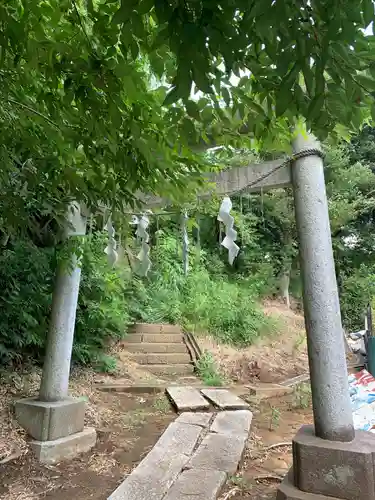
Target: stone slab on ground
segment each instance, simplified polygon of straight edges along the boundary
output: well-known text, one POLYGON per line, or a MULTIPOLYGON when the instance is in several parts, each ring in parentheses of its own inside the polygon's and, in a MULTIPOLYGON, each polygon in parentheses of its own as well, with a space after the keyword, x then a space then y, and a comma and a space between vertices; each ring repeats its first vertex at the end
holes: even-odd
POLYGON ((186 412, 184 412, 174 421, 177 423, 183 423, 192 425, 196 425, 207 429, 213 416, 213 413, 186 412))
POLYGON ((186 346, 183 342, 179 343, 166 343, 152 342, 153 343, 142 342, 137 343, 133 342, 125 343, 127 342, 121 344, 128 351, 134 353, 188 353, 186 346))
POLYGON ((210 431, 218 434, 227 435, 239 436, 247 438, 249 433, 253 415, 251 411, 247 410, 240 410, 236 411, 225 411, 218 413, 213 422, 210 428, 210 431))
POLYGON ((292 387, 301 383, 306 382, 310 380, 310 375, 308 374, 304 374, 288 379, 280 383, 280 385, 290 387, 292 387))
POLYGON ((210 406, 207 401, 196 388, 183 386, 171 386, 166 389, 167 394, 179 412, 180 411, 208 410, 210 406))
POLYGON ((196 425, 189 425, 189 424, 173 422, 168 427, 149 454, 148 457, 152 455, 156 449, 161 448, 163 449, 165 453, 169 453, 172 455, 180 453, 186 455, 190 455, 193 451, 203 431, 203 428, 196 425))
POLYGON ((215 434, 209 433, 203 440, 187 464, 185 468, 190 469, 215 470, 225 472, 231 475, 235 474, 242 460, 247 438, 239 436, 215 434))
POLYGON ((15 413, 18 422, 27 432, 31 437, 38 441, 52 441, 82 431, 84 427, 85 410, 86 402, 81 398, 68 398, 64 400, 55 402, 48 402, 40 401, 35 398, 28 398, 20 400, 15 403, 15 413))
POLYGON ((96 432, 94 428, 86 428, 82 431, 53 441, 31 441, 30 445, 33 452, 41 463, 50 464, 54 464, 64 460, 73 459, 82 453, 86 453, 94 447, 96 443, 96 432))
POLYGON ((249 385, 248 388, 251 396, 253 396, 261 400, 279 396, 283 396, 287 394, 293 393, 294 390, 293 387, 284 385, 274 384, 268 383, 270 384, 249 385))
POLYGON ((136 323, 130 327, 129 331, 133 333, 144 333, 144 334, 148 333, 153 334, 172 333, 178 333, 182 334, 182 330, 179 325, 165 324, 143 323, 136 323))
POLYGON ((151 353, 147 354, 141 353, 132 353, 132 359, 139 364, 144 365, 149 365, 147 364, 155 365, 188 364, 191 362, 191 356, 186 352, 184 353, 151 353))
POLYGON ((288 474, 285 477, 278 489, 276 497, 276 500, 340 500, 334 497, 328 497, 323 495, 310 493, 302 491, 295 487, 293 481, 293 469, 292 468, 288 474))
POLYGON ((160 460, 156 461, 156 455, 154 452, 152 460, 147 456, 141 463, 109 497, 107 500, 162 500, 169 489, 181 472, 188 459, 186 455, 179 454, 170 456, 163 454, 160 460))
POLYGON ((218 408, 224 410, 233 410, 248 409, 249 405, 244 401, 240 398, 229 391, 225 389, 202 389, 201 393, 218 408))
POLYGON ((194 469, 184 471, 177 479, 163 500, 216 500, 226 481, 226 473, 213 470, 205 470, 194 469))
POLYGON ((356 431, 354 440, 350 442, 341 442, 324 440, 315 436, 314 427, 310 425, 304 425, 298 432, 293 440, 293 458, 296 465, 294 479, 295 486, 304 491, 339 498, 343 500, 375 500, 375 483, 373 457, 375 446, 375 435, 365 431, 356 431))
POLYGON ((183 335, 180 333, 129 333, 120 345, 131 343, 140 343, 144 342, 145 343, 183 343, 183 335))
POLYGON ((152 365, 150 363, 147 367, 147 371, 155 375, 166 376, 175 376, 173 377, 184 375, 189 375, 194 373, 194 366, 191 364, 175 364, 171 365, 165 364, 156 364, 152 365))
POLYGON ((138 384, 134 385, 124 384, 99 384, 94 387, 98 390, 104 392, 120 392, 132 394, 157 394, 165 392, 165 384, 161 385, 155 384, 156 385, 148 384, 138 384))

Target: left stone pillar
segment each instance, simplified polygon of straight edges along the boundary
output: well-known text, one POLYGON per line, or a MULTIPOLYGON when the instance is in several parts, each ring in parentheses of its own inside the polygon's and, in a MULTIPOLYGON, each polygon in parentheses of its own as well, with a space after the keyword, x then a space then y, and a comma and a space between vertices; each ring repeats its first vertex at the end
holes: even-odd
MULTIPOLYGON (((92 448, 96 442, 96 431, 91 428, 84 429, 85 405, 85 400, 68 397, 68 390, 75 323, 81 272, 79 258, 76 253, 72 253, 69 258, 58 265, 53 295, 52 310, 39 398, 28 398, 16 402, 15 407, 17 420, 33 439, 31 446, 34 452, 40 461, 46 463, 53 463, 73 457, 92 448)), ((72 237, 83 237, 86 232, 86 218, 81 212, 79 204, 72 204, 68 209, 65 231, 65 239, 72 237)))

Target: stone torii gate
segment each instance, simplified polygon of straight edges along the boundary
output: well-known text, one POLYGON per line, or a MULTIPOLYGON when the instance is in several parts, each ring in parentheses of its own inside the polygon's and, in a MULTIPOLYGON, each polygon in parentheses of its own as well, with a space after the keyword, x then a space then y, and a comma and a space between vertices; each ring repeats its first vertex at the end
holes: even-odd
MULTIPOLYGON (((300 254, 304 307, 314 418, 314 426, 303 426, 293 441, 294 472, 289 474, 278 490, 278 500, 316 499, 375 500, 374 468, 372 454, 375 450, 375 435, 354 430, 348 383, 345 349, 334 263, 322 158, 319 144, 313 136, 299 134, 293 142, 294 159, 288 162, 280 160, 230 170, 207 176, 207 180, 216 185, 215 194, 229 195, 239 191, 267 189, 292 185, 293 189, 300 254)), ((59 271, 54 296, 52 316, 39 398, 19 401, 16 405, 17 419, 35 440, 33 446, 41 461, 50 462, 73 456, 76 452, 89 450, 95 442, 95 430, 84 430, 84 402, 68 397, 68 383, 80 277, 79 263, 74 259, 75 266, 59 271)), ((76 234, 84 234, 85 218, 78 211, 71 220, 76 234)), ((154 197, 143 197, 146 205, 151 206, 161 202, 154 197)))

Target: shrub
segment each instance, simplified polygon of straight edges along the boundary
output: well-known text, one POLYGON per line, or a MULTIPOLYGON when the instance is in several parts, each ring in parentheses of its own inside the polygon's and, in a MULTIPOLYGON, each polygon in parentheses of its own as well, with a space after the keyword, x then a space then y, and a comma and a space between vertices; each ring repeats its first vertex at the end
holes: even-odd
MULTIPOLYGON (((43 353, 50 315, 54 273, 54 251, 49 248, 39 248, 29 241, 17 241, 8 249, 0 250, 0 301, 2 313, 0 317, 0 364, 19 362, 28 357, 40 362, 43 353)), ((108 372, 113 370, 113 363, 101 354, 111 340, 122 337, 130 320, 126 296, 132 292, 127 284, 116 271, 108 266, 104 252, 105 242, 102 235, 97 235, 87 240, 82 265, 82 277, 77 311, 75 335, 73 350, 73 361, 84 364, 92 363, 98 366, 105 366, 108 372)))
POLYGON ((365 266, 361 266, 358 270, 347 276, 342 277, 340 299, 341 310, 344 327, 350 331, 356 331, 364 328, 364 315, 368 303, 371 303, 374 295, 375 285, 375 275, 371 269, 369 269, 365 266))
POLYGON ((24 357, 29 356, 38 359, 43 351, 46 333, 48 328, 48 321, 51 302, 52 282, 52 275, 51 270, 53 254, 49 249, 40 249, 29 241, 16 241, 11 247, 0 251, 0 305, 1 309, 0 322, 0 364, 5 364, 9 362, 21 362, 24 357))
POLYGON ((101 353, 108 345, 112 341, 123 337, 130 322, 128 305, 126 300, 127 290, 127 283, 120 275, 116 269, 109 266, 104 252, 105 244, 105 238, 100 233, 88 238, 82 262, 82 274, 77 312, 75 334, 75 340, 73 348, 73 359, 82 364, 95 363, 101 360, 101 353))

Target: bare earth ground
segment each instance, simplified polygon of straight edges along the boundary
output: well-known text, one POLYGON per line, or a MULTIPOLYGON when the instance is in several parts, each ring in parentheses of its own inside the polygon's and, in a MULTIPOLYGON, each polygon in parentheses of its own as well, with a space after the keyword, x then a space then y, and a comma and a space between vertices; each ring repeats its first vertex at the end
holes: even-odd
POLYGON ((312 414, 309 393, 302 386, 288 396, 269 399, 258 404, 253 401, 251 405, 254 413, 251 435, 245 455, 243 465, 238 474, 229 481, 219 500, 238 500, 242 499, 265 500, 275 499, 276 490, 282 478, 288 471, 292 463, 292 453, 291 442, 298 429, 304 424, 312 423, 312 414))
MULTIPOLYGON (((72 395, 87 396, 86 425, 95 427, 98 432, 98 442, 93 451, 72 461, 51 466, 42 466, 34 460, 29 450, 25 433, 17 424, 13 416, 12 403, 15 399, 36 394, 40 383, 40 372, 35 369, 28 373, 13 373, 3 376, 0 385, 0 500, 26 500, 79 498, 83 500, 104 500, 151 449, 169 423, 176 417, 165 396, 145 396, 100 392, 94 388, 95 382, 109 382, 115 379, 106 375, 100 376, 88 370, 73 371, 71 386, 72 395)), ((239 474, 230 481, 221 500, 249 498, 256 500, 273 498, 276 485, 291 463, 291 449, 289 445, 266 450, 269 445, 290 441, 301 424, 312 421, 308 394, 301 387, 294 394, 262 402, 250 400, 254 416, 251 437, 243 468, 239 474), (276 479, 254 480, 271 472, 276 479)), ((280 333, 271 338, 265 339, 250 348, 239 351, 226 346, 217 345, 212 339, 200 339, 202 346, 211 350, 227 377, 242 385, 251 382, 276 382, 306 372, 307 360, 304 338, 303 318, 277 303, 271 302, 264 305, 266 313, 278 317, 280 321, 280 333)), ((130 361, 126 353, 118 351, 119 370, 115 381, 156 379, 130 361)))
MULTIPOLYGON (((0 415, 5 424, 0 431, 0 435, 3 440, 3 454, 11 436, 13 450, 22 455, 18 458, 0 466, 0 498, 6 500, 28 500, 45 499, 64 500, 71 498, 79 498, 85 500, 105 500, 124 478, 149 451, 175 416, 164 396, 139 396, 116 393, 99 392, 92 389, 93 378, 81 376, 74 380, 72 393, 76 393, 78 384, 81 394, 85 393, 89 399, 87 418, 87 425, 95 426, 98 433, 97 445, 92 452, 86 454, 75 460, 53 466, 44 466, 37 463, 29 452, 23 431, 19 428, 7 408, 0 415)), ((1 457, 1 439, 0 441, 0 459, 1 457)), ((11 398, 7 397, 9 405, 11 398)), ((12 450, 8 450, 8 455, 12 450)))

